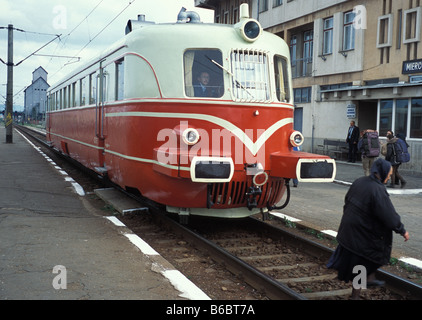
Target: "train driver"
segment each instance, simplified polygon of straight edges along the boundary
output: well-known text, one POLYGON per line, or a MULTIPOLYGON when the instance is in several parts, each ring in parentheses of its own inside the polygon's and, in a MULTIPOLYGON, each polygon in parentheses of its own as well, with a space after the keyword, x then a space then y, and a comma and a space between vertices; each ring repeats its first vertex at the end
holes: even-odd
POLYGON ((193 86, 194 88, 194 93, 195 97, 211 97, 215 96, 214 90, 209 86, 210 78, 209 72, 201 71, 197 79, 199 81, 193 86))

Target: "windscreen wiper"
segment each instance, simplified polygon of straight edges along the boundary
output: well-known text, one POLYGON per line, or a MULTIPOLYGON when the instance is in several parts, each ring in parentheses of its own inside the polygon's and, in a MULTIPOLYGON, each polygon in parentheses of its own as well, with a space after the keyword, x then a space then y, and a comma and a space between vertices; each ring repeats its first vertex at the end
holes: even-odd
POLYGON ((214 64, 218 67, 223 70, 230 75, 231 75, 233 80, 238 88, 240 88, 244 90, 253 98, 255 97, 250 93, 248 89, 241 84, 235 77, 233 73, 228 70, 224 67, 214 60, 210 58, 206 55, 204 56, 211 61, 214 64))

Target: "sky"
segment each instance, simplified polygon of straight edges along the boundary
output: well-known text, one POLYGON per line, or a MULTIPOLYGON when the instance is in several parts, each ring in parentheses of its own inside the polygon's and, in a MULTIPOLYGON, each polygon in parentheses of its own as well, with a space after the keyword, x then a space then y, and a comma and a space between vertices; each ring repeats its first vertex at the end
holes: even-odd
MULTIPOLYGON (((124 36, 127 20, 136 19, 138 14, 144 14, 147 21, 153 21, 157 23, 176 22, 178 13, 182 7, 199 14, 202 22, 208 23, 213 22, 213 10, 198 8, 194 7, 194 0, 45 0, 30 1, 26 0, 0 0, 0 59, 7 63, 8 24, 12 24, 15 29, 13 34, 14 46, 14 63, 23 62, 13 68, 14 78, 13 95, 14 111, 20 111, 24 104, 24 89, 31 84, 33 71, 41 65, 48 73, 47 82, 51 85, 94 55, 103 50, 124 36), (53 41, 34 55, 25 60, 24 59, 51 41, 53 41), (80 60, 71 58, 80 56, 80 60), (52 55, 61 57, 45 56, 52 55)), ((2 110, 6 100, 7 66, 0 61, 0 110, 2 110)))

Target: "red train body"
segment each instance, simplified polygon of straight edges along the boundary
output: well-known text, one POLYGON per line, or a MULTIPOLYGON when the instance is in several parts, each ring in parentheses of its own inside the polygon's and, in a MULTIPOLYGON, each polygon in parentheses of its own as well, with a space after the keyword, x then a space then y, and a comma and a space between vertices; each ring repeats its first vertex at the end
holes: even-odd
POLYGON ((124 188, 137 191, 143 196, 166 206, 168 211, 183 215, 190 214, 231 218, 247 216, 263 210, 273 209, 285 193, 287 180, 296 178, 300 181, 332 182, 335 174, 335 161, 325 156, 296 151, 292 148, 303 143, 303 136, 293 129, 293 106, 288 48, 282 39, 262 31, 258 23, 241 12, 241 22, 233 26, 196 23, 192 21, 158 25, 141 21, 131 21, 128 25, 128 34, 120 41, 98 57, 74 72, 49 90, 49 103, 47 122, 47 136, 54 147, 124 188), (195 81, 204 69, 212 78, 209 91, 205 97, 197 97, 195 81))

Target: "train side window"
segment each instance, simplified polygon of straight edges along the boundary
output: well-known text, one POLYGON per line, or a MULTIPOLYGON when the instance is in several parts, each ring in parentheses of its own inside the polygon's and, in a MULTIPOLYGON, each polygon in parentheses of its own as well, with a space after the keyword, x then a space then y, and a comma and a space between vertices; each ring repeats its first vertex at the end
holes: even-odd
POLYGON ((97 84, 97 80, 96 73, 93 73, 89 75, 89 89, 90 87, 89 94, 89 104, 96 104, 97 90, 96 88, 97 84))
POLYGON ((189 49, 184 54, 184 70, 185 92, 186 96, 191 97, 210 97, 217 98, 221 97, 224 93, 223 69, 222 68, 222 54, 220 50, 214 49, 189 49))
POLYGON ((66 92, 68 92, 67 87, 64 87, 63 90, 63 99, 62 108, 65 109, 67 108, 68 93, 66 92))
POLYGON ((81 93, 80 88, 80 80, 79 80, 74 83, 74 106, 76 107, 80 106, 81 93))
POLYGON ((288 64, 286 58, 276 55, 274 57, 275 79, 276 89, 276 93, 278 101, 282 102, 286 102, 290 101, 290 87, 289 83, 288 64))
POLYGON ((87 96, 88 96, 87 93, 88 88, 87 87, 87 78, 85 77, 80 80, 81 99, 80 104, 82 106, 84 106, 86 104, 87 96))
POLYGON ((115 64, 115 71, 116 77, 115 86, 116 100, 123 100, 124 98, 124 60, 123 58, 121 59, 116 61, 115 64))

